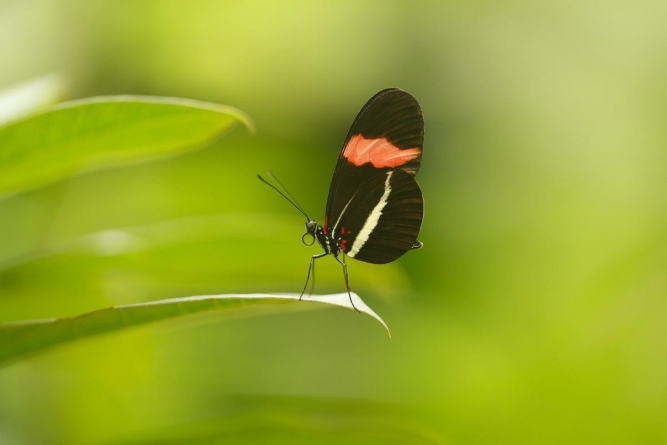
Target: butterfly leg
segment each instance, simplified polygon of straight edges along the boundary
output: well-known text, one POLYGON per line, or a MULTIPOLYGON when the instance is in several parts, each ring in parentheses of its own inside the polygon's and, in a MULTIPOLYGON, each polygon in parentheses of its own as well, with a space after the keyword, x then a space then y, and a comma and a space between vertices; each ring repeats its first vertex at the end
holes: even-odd
POLYGON ((312 265, 312 279, 310 288, 309 292, 309 296, 313 294, 315 282, 315 263, 313 260, 312 265))
POLYGON ((357 312, 361 312, 356 308, 352 299, 350 290, 349 286, 348 273, 347 266, 345 262, 345 258, 343 255, 343 259, 342 261, 337 257, 339 256, 334 255, 334 258, 343 266, 345 281, 346 287, 351 305, 357 312))
POLYGON ((311 288, 311 292, 312 294, 312 289, 314 285, 314 279, 315 281, 314 272, 314 260, 325 256, 329 254, 327 253, 323 253, 321 254, 312 256, 310 261, 307 278, 306 282, 299 298, 299 300, 301 300, 306 289, 309 281, 310 280, 311 272, 312 270, 313 276, 313 280, 311 288))

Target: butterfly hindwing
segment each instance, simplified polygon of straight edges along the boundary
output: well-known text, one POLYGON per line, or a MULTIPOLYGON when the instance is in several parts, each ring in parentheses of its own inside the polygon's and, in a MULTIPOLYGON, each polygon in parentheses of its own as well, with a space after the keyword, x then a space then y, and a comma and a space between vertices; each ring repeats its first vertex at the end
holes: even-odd
POLYGON ((352 125, 342 147, 334 173, 329 194, 324 227, 325 233, 330 230, 329 225, 339 218, 343 209, 362 184, 388 171, 399 169, 411 176, 415 176, 420 167, 423 144, 424 129, 422 112, 416 99, 408 93, 399 89, 393 88, 381 91, 371 98, 360 111, 352 125))
POLYGON ((340 240, 341 250, 350 257, 370 263, 382 264, 394 261, 419 243, 417 239, 423 218, 423 200, 421 190, 413 177, 401 169, 395 169, 377 175, 362 185, 346 204, 341 216, 331 223, 332 236, 340 240))

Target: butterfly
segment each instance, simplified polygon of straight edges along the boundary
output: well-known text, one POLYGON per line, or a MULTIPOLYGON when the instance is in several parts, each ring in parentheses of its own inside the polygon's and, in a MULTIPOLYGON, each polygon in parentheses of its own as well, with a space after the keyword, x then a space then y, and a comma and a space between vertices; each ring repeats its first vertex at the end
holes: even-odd
POLYGON ((309 246, 317 241, 324 251, 311 257, 307 278, 301 296, 305 293, 312 272, 314 286, 315 260, 331 254, 342 266, 347 290, 353 308, 345 256, 373 264, 384 264, 396 260, 408 251, 421 248, 423 244, 417 238, 422 224, 424 205, 422 192, 414 178, 420 168, 423 148, 424 128, 423 115, 418 102, 412 95, 398 88, 389 88, 376 93, 362 108, 356 117, 343 143, 331 182, 323 226, 311 219, 277 178, 268 172, 285 193, 258 175, 259 179, 273 188, 295 206, 307 218, 302 242, 309 246))

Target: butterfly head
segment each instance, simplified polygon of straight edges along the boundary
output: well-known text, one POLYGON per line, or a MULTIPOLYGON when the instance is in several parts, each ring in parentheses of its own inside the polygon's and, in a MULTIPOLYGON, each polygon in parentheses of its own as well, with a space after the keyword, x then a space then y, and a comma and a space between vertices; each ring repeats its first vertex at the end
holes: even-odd
POLYGON ((319 227, 316 221, 311 220, 307 222, 306 221, 305 226, 306 232, 303 234, 302 239, 303 244, 310 246, 314 244, 317 238, 317 234, 319 227))

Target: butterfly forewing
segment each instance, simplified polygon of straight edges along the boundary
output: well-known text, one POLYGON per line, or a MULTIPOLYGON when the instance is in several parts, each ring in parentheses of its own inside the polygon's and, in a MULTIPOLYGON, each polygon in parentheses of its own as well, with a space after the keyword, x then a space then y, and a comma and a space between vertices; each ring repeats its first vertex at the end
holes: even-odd
POLYGON ((412 176, 400 169, 396 169, 377 175, 362 185, 346 205, 340 218, 331 222, 332 235, 340 241, 341 250, 350 257, 370 263, 382 264, 394 261, 416 245, 423 215, 423 202, 421 190, 412 176))
POLYGON ((331 226, 339 219, 343 210, 363 184, 377 176, 393 170, 400 169, 413 176, 419 171, 422 153, 424 128, 422 112, 416 99, 407 92, 394 88, 381 91, 371 98, 360 111, 352 125, 343 145, 334 173, 329 194, 324 228, 325 233, 331 230, 331 226))

